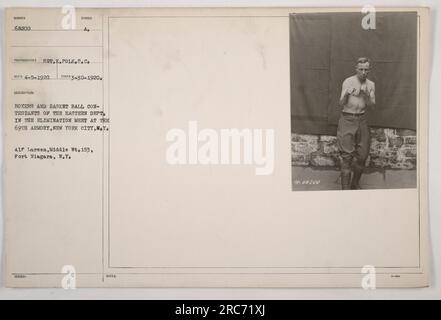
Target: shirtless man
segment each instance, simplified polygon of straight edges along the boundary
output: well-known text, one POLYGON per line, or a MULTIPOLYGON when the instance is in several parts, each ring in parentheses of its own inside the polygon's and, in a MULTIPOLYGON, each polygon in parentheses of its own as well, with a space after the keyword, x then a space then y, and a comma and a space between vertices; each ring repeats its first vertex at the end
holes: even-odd
POLYGON ((341 181, 342 189, 360 189, 359 182, 364 169, 366 160, 369 153, 370 142, 369 129, 365 113, 367 108, 375 105, 375 83, 366 78, 371 68, 369 59, 364 57, 357 60, 356 70, 356 74, 344 80, 342 87, 342 91, 339 103, 343 109, 339 120, 337 132, 337 142, 341 158, 341 181))

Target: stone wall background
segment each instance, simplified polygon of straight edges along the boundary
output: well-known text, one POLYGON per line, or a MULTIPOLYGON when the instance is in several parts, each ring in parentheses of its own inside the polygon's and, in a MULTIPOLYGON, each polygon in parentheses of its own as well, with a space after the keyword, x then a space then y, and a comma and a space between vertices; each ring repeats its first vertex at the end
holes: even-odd
MULTIPOLYGON (((371 141, 370 154, 366 163, 367 167, 379 169, 403 169, 412 170, 416 169, 417 146, 416 141, 416 131, 405 129, 375 128, 371 128, 371 141)), ((299 166, 330 168, 339 167, 339 154, 335 136, 322 135, 296 134, 293 133, 291 137, 292 157, 292 164, 299 166)))

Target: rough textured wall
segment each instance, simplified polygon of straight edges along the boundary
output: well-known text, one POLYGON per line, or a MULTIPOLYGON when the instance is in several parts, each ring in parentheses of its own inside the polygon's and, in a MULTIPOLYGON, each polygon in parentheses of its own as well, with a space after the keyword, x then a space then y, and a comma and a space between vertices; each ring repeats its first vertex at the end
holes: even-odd
MULTIPOLYGON (((392 169, 416 169, 416 164, 417 147, 416 142, 416 132, 412 130, 403 129, 371 128, 371 144, 370 153, 366 165, 371 168, 392 169)), ((316 167, 339 167, 339 155, 335 136, 319 135, 292 134, 291 140, 292 154, 292 165, 316 167)))

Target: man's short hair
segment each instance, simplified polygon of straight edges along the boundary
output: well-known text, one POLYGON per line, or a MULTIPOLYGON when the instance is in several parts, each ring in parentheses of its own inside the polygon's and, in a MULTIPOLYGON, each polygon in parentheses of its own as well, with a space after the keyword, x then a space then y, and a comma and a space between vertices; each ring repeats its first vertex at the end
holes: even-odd
POLYGON ((370 66, 370 59, 366 57, 361 57, 357 59, 357 65, 361 63, 369 63, 370 66))

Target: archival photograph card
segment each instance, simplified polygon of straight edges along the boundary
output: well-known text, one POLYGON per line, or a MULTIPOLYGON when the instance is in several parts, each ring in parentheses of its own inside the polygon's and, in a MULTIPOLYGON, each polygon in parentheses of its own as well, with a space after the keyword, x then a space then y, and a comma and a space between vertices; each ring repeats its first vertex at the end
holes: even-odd
POLYGON ((62 8, 8 8, 5 13, 4 138, 5 279, 7 287, 361 287, 423 287, 429 285, 428 211, 427 202, 429 9, 425 8, 129 8, 93 9, 66 6, 62 8))

